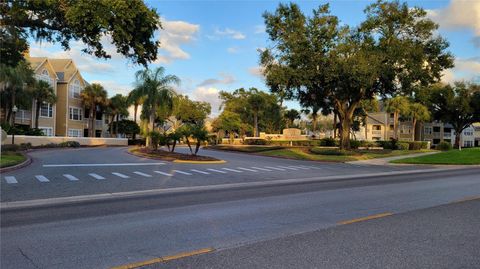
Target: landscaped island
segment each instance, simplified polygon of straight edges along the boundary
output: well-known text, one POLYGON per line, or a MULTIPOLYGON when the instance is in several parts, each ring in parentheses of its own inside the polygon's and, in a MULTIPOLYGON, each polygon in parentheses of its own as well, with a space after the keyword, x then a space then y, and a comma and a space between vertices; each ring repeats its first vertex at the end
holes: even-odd
POLYGON ((218 162, 225 162, 213 157, 206 156, 187 154, 176 152, 167 151, 160 149, 143 148, 139 147, 140 148, 134 148, 129 150, 129 152, 137 156, 148 158, 157 159, 167 161, 177 161, 181 162, 184 161, 203 162, 207 163, 218 162))
POLYGON ((26 158, 23 154, 15 152, 2 152, 0 158, 0 168, 2 168, 16 165, 21 163, 25 161, 27 159, 26 158))

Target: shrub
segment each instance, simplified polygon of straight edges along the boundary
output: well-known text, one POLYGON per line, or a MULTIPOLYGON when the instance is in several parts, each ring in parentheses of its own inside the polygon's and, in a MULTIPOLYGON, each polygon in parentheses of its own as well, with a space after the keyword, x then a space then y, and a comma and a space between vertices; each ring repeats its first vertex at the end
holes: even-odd
POLYGON ((6 144, 1 146, 1 151, 3 152, 12 151, 16 151, 20 150, 20 146, 16 144, 6 144))
POLYGON ((162 136, 159 132, 155 131, 151 131, 148 135, 150 137, 152 146, 156 151, 158 148, 158 146, 162 138, 162 136))
POLYGON ((145 139, 129 139, 128 141, 128 145, 136 145, 140 146, 143 145, 143 147, 146 143, 145 139))
POLYGON ((259 139, 256 138, 252 139, 246 139, 244 140, 244 144, 249 145, 265 145, 267 144, 267 140, 265 139, 259 139))
POLYGON ((400 142, 396 144, 396 149, 401 150, 409 150, 410 145, 409 144, 409 143, 404 142, 400 142))
POLYGON ((66 142, 62 142, 57 145, 60 147, 69 147, 76 148, 80 147, 80 143, 76 141, 64 141, 66 142))
POLYGON ((446 151, 451 150, 452 148, 452 147, 451 143, 443 141, 439 143, 436 147, 437 150, 446 151))
POLYGON ((320 140, 320 146, 330 146, 328 147, 336 146, 336 140, 334 138, 328 137, 330 138, 324 138, 320 140))
POLYGON ((392 149, 392 145, 390 141, 386 141, 382 140, 381 141, 377 141, 377 143, 379 146, 384 148, 385 149, 392 149))
POLYGON ((409 142, 409 150, 414 150, 427 149, 428 143, 424 141, 415 141, 413 142, 409 142))
POLYGON ((32 148, 32 144, 29 142, 27 143, 21 143, 20 146, 20 150, 27 150, 32 148))
POLYGON ((353 149, 357 149, 361 146, 362 142, 363 141, 354 140, 350 140, 350 147, 353 149))

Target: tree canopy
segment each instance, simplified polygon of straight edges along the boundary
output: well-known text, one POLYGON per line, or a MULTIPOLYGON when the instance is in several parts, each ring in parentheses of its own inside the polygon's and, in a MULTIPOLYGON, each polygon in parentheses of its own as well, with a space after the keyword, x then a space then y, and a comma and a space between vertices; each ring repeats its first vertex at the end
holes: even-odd
POLYGON ((116 46, 116 51, 130 59, 135 63, 146 65, 156 59, 159 42, 154 40, 154 32, 161 27, 159 17, 155 9, 147 7, 142 0, 121 1, 117 0, 49 0, 45 1, 6 1, 0 5, 2 27, 0 34, 2 39, 1 58, 3 62, 13 67, 23 58, 22 52, 28 48, 27 38, 31 37, 38 41, 57 42, 67 51, 70 47, 70 42, 79 40, 87 46, 82 51, 100 58, 110 58, 111 56, 102 43, 102 38, 106 36, 110 37, 112 44, 116 46))
POLYGON ((325 113, 332 111, 338 115, 340 122, 341 148, 349 148, 351 126, 355 110, 363 99, 371 99, 375 96, 386 96, 400 93, 411 94, 423 86, 440 80, 442 70, 453 66, 452 56, 446 50, 448 44, 443 38, 434 35, 438 26, 426 17, 426 12, 420 8, 411 8, 406 4, 401 4, 397 1, 378 1, 365 9, 366 20, 357 27, 341 26, 337 17, 330 14, 328 4, 319 6, 310 17, 304 15, 297 4, 280 4, 274 13, 264 12, 266 30, 270 40, 270 46, 260 56, 267 84, 273 92, 288 91, 286 95, 308 104, 317 103, 325 113))

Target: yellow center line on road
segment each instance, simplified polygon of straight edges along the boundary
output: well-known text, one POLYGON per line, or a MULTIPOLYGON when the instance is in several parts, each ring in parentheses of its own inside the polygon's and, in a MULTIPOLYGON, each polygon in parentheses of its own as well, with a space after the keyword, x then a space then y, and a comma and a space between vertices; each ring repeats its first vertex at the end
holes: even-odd
POLYGON ((476 200, 480 200, 480 196, 470 196, 463 198, 459 200, 454 201, 451 203, 458 203, 472 201, 476 200))
POLYGON ((393 215, 393 213, 389 212, 385 212, 387 213, 384 213, 373 215, 368 216, 354 219, 343 221, 338 222, 337 224, 342 225, 350 224, 369 220, 374 219, 385 217, 393 215))
POLYGON ((139 262, 113 267, 110 269, 132 269, 154 264, 166 262, 183 258, 198 255, 207 253, 212 252, 216 249, 213 248, 202 248, 204 249, 200 249, 188 252, 185 252, 169 256, 167 256, 156 258, 149 260, 139 262))

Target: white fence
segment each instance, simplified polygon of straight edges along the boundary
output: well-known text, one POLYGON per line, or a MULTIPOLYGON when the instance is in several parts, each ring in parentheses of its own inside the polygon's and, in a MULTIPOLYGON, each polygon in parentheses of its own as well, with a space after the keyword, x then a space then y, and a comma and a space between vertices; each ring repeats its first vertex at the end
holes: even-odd
MULTIPOLYGON (((102 145, 121 146, 128 146, 128 139, 124 138, 113 138, 91 137, 62 137, 54 136, 50 137, 44 136, 35 136, 15 135, 14 140, 15 144, 30 143, 34 146, 38 146, 43 145, 50 143, 56 143, 56 144, 68 141, 76 141, 85 146, 98 146, 102 145)), ((11 144, 12 140, 12 136, 8 135, 6 139, 1 144, 11 144)))

